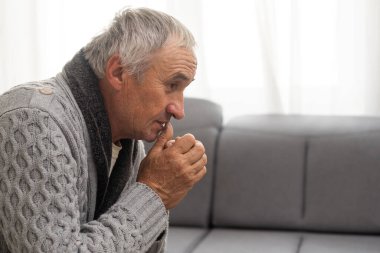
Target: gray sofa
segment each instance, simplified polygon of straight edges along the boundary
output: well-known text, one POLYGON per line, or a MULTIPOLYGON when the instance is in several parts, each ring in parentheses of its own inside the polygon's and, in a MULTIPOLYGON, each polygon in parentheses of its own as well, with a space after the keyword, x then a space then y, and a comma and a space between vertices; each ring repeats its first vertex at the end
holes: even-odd
POLYGON ((204 143, 208 156, 208 174, 171 213, 167 253, 222 253, 226 252, 293 253, 380 253, 380 118, 331 116, 251 115, 236 117, 223 124, 221 107, 206 100, 186 98, 185 102, 186 116, 185 120, 173 122, 176 136, 191 132, 204 143))

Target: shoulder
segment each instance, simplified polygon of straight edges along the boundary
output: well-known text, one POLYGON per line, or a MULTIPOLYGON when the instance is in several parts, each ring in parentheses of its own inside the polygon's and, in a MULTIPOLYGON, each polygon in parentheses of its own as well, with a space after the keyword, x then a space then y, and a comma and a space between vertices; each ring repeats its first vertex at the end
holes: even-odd
POLYGON ((75 101, 70 95, 68 91, 69 89, 62 87, 65 85, 58 81, 57 78, 51 78, 45 80, 27 83, 16 86, 0 96, 0 117, 7 113, 11 113, 15 111, 26 110, 26 111, 37 110, 46 113, 58 121, 63 123, 67 121, 80 121, 80 112, 75 105, 75 101))
POLYGON ((34 118, 35 123, 49 120, 65 134, 65 136, 75 143, 83 139, 83 132, 85 129, 81 114, 76 105, 74 100, 70 94, 69 89, 64 87, 65 84, 55 78, 47 79, 46 80, 18 85, 0 96, 0 118, 3 125, 7 119, 12 119, 20 121, 24 114, 26 118, 34 118))
POLYGON ((62 89, 60 89, 54 77, 46 80, 27 83, 16 86, 0 96, 0 116, 5 113, 15 110, 20 109, 40 109, 41 111, 52 112, 56 109, 54 105, 55 101, 59 100, 58 97, 64 97, 62 89))

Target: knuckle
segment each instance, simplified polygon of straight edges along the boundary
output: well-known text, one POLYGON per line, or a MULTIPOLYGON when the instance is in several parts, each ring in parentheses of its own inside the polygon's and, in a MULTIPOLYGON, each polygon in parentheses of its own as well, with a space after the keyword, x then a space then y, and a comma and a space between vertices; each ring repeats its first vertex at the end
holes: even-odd
POLYGON ((191 175, 191 173, 187 173, 189 174, 186 174, 186 182, 189 184, 187 185, 192 185, 194 180, 194 175, 191 175))
POLYGON ((208 160, 207 156, 205 153, 202 158, 203 158, 204 164, 207 164, 208 160))
POLYGON ((175 159, 177 156, 176 152, 174 151, 176 150, 171 149, 167 149, 166 151, 165 149, 166 156, 169 161, 171 160, 175 160, 175 159))
POLYGON ((186 181, 191 182, 195 181, 194 180, 194 177, 197 173, 197 168, 190 168, 192 169, 188 169, 185 175, 186 177, 186 181))
POLYGON ((201 171, 196 175, 195 182, 199 182, 206 174, 207 170, 206 171, 206 167, 203 167, 201 171))
POLYGON ((197 140, 195 144, 195 146, 199 151, 204 153, 205 152, 205 148, 202 142, 201 142, 197 140))
POLYGON ((196 176, 198 176, 197 181, 197 182, 201 180, 206 174, 206 170, 204 169, 200 170, 202 171, 196 176))
POLYGON ((204 146, 202 142, 198 140, 196 140, 196 144, 201 147, 204 148, 204 146))
POLYGON ((188 141, 190 141, 194 143, 195 143, 196 140, 193 134, 189 133, 186 134, 182 137, 184 138, 188 141))
POLYGON ((176 141, 172 139, 172 140, 167 141, 165 145, 165 147, 169 147, 173 145, 175 142, 176 141))
POLYGON ((187 173, 187 165, 185 161, 181 160, 176 159, 178 160, 173 160, 171 161, 173 169, 175 170, 177 175, 182 175, 186 177, 187 173))
POLYGON ((205 165, 202 169, 201 174, 201 178, 203 178, 207 173, 207 169, 205 165))
POLYGON ((204 144, 200 144, 196 142, 195 142, 193 146, 192 147, 192 148, 197 150, 198 152, 205 153, 205 149, 203 145, 204 144))
POLYGON ((188 180, 184 180, 184 186, 189 189, 190 188, 194 185, 194 181, 193 183, 194 179, 192 177, 188 176, 186 179, 188 180))

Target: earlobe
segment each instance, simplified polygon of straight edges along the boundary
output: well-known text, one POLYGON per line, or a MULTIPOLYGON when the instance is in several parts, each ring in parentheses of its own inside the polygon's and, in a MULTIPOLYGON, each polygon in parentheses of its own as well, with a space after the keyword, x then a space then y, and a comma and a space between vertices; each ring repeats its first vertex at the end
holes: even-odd
POLYGON ((107 63, 105 74, 106 79, 107 77, 108 82, 114 89, 119 90, 120 90, 125 83, 123 75, 123 66, 122 66, 120 57, 117 54, 113 54, 109 59, 107 63))

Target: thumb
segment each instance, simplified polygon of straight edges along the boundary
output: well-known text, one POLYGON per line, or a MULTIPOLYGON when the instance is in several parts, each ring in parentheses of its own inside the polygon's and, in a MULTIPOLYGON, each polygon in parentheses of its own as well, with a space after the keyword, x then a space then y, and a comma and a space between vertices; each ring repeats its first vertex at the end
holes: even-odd
POLYGON ((167 142, 172 139, 173 135, 173 128, 171 123, 169 122, 167 123, 166 123, 165 127, 158 136, 155 144, 153 145, 152 150, 157 149, 163 150, 164 149, 167 142))

